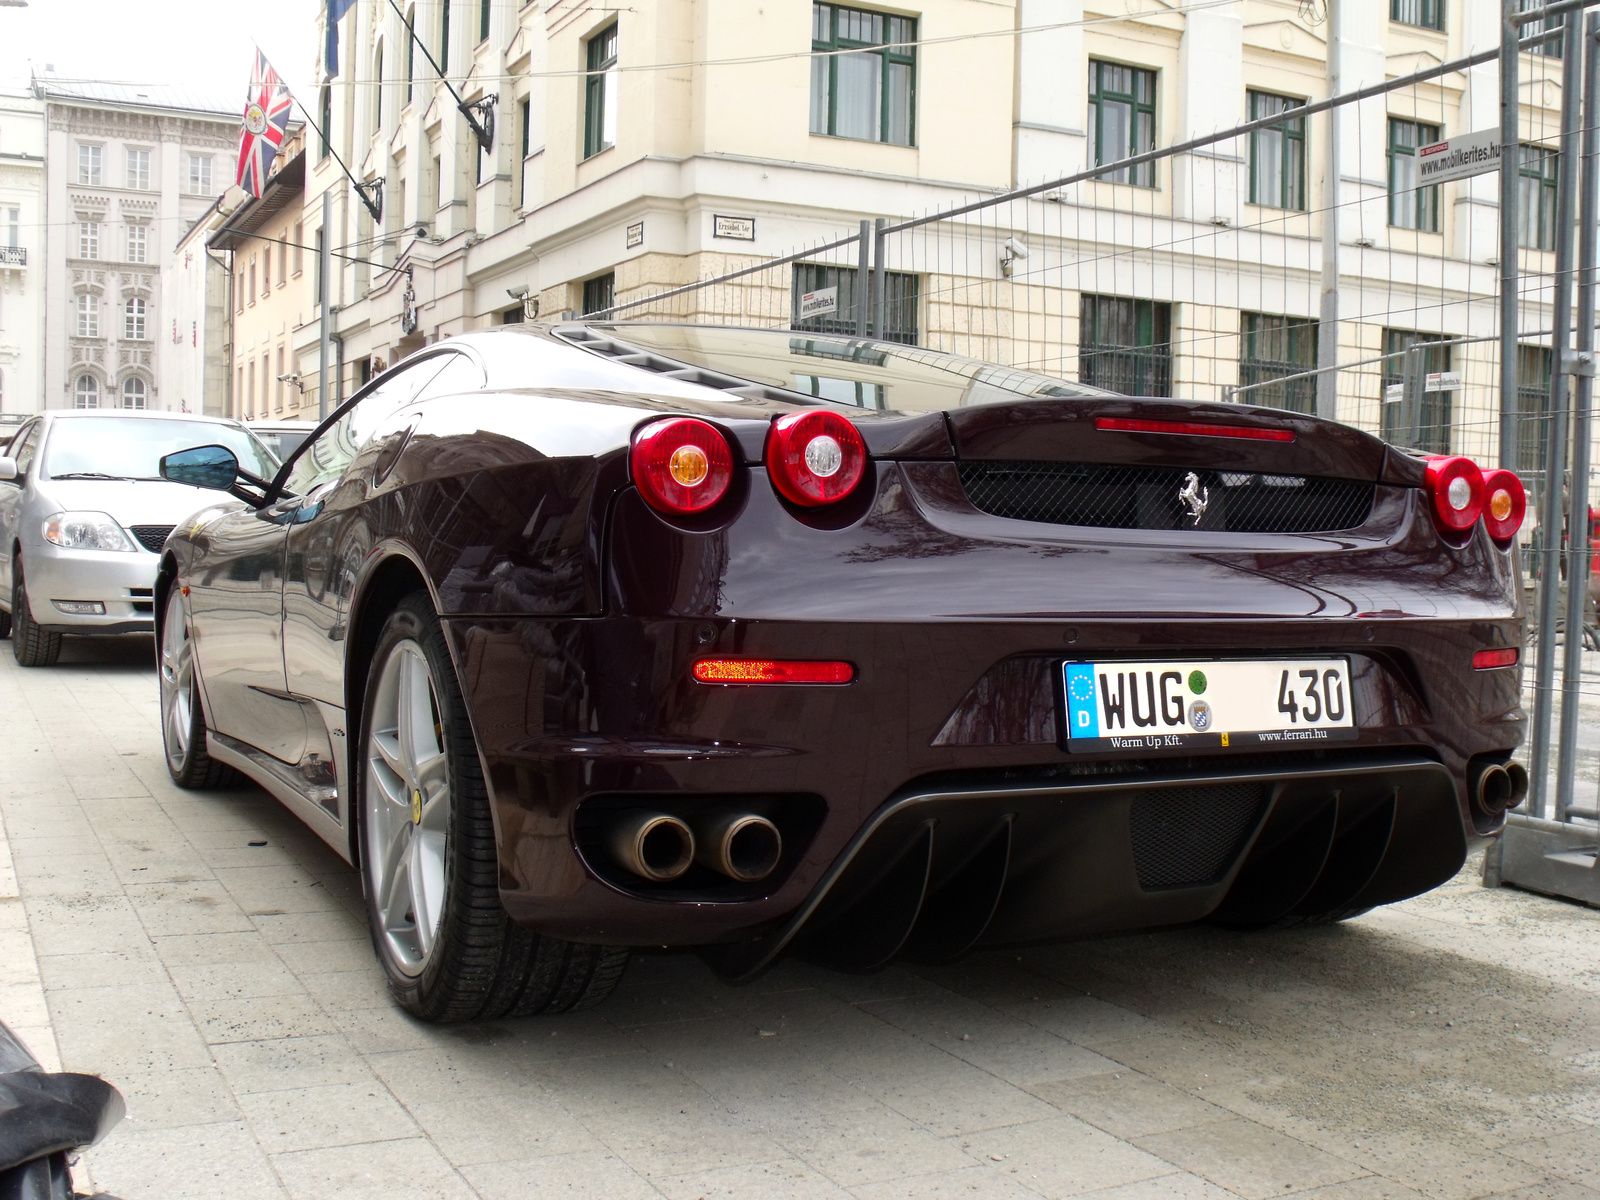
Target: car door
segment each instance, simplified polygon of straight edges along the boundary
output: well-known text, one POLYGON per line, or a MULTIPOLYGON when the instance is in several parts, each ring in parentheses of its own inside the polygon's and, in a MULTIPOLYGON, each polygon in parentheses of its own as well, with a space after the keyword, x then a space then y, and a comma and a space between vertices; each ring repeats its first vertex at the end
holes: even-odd
POLYGON ((17 473, 13 480, 0 482, 0 601, 9 607, 12 587, 12 548, 18 541, 30 468, 40 440, 41 421, 36 419, 21 428, 13 438, 5 455, 16 459, 17 473))
POLYGON ((350 602, 357 577, 378 536, 366 505, 376 478, 410 427, 399 415, 443 373, 462 382, 464 389, 482 387, 483 373, 473 360, 463 352, 447 351, 427 356, 389 376, 294 458, 287 486, 303 498, 289 525, 283 595, 283 633, 288 689, 322 717, 324 728, 311 730, 315 752, 329 754, 335 764, 343 760, 338 742, 343 733, 345 633, 348 627, 350 602))

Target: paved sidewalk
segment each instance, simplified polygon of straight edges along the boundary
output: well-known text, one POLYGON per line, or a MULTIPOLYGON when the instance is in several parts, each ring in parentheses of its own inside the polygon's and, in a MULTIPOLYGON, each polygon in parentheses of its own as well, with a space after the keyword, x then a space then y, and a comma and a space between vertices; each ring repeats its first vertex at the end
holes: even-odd
POLYGON ((1246 936, 1202 929, 976 956, 952 968, 848 977, 789 962, 750 988, 722 987, 693 956, 643 956, 600 1010, 562 1018, 430 1029, 392 1007, 366 937, 354 873, 257 789, 195 794, 171 787, 162 764, 148 641, 74 643, 58 668, 22 672, 0 648, 0 811, 17 887, 0 852, 0 1015, 20 1028, 41 1058, 106 1075, 128 1096, 129 1118, 85 1160, 95 1185, 131 1200, 605 1197, 859 1198, 1092 1196, 1095 1200, 1380 1199, 1600 1200, 1600 913, 1507 890, 1484 892, 1469 871, 1443 890, 1333 929, 1246 936))

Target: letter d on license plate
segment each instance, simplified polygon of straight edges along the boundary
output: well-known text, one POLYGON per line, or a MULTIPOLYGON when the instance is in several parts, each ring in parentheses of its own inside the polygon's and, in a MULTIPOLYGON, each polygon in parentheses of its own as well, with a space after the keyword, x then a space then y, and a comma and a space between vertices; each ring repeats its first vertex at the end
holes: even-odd
POLYGON ((1295 749, 1356 737, 1348 660, 1343 657, 1238 661, 1068 662, 1063 664, 1065 748, 1078 752, 1157 752, 1206 748, 1295 749))

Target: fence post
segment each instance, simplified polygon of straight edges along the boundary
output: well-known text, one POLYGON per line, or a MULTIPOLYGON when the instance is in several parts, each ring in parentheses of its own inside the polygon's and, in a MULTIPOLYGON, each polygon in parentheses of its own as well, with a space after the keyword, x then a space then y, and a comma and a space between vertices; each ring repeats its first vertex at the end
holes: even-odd
POLYGON ((857 336, 865 338, 870 334, 869 302, 870 288, 869 241, 871 222, 863 218, 859 225, 858 262, 855 293, 855 323, 857 336))
POLYGON ((1500 333, 1500 388, 1499 467, 1512 470, 1517 468, 1518 350, 1518 231, 1517 210, 1520 157, 1519 82, 1520 52, 1518 46, 1522 26, 1515 20, 1519 0, 1502 0, 1502 38, 1500 58, 1500 92, 1501 152, 1499 182, 1500 284, 1499 309, 1500 333))
POLYGON ((1600 114, 1600 16, 1587 16, 1583 55, 1585 60, 1583 152, 1579 221, 1578 288, 1571 485, 1569 489, 1567 599, 1555 819, 1567 821, 1572 807, 1576 767, 1585 606, 1588 588, 1588 511, 1591 409, 1593 396, 1596 302, 1597 202, 1600 189, 1600 133, 1595 123, 1600 114))
POLYGON ((1550 419, 1546 460, 1545 493, 1538 507, 1543 540, 1539 586, 1538 652, 1536 669, 1528 809, 1533 816, 1544 816, 1554 686, 1555 644, 1559 610, 1563 476, 1567 458, 1568 380, 1572 288, 1574 207, 1577 179, 1578 135, 1582 64, 1579 13, 1569 12, 1564 15, 1562 97, 1557 188, 1556 261, 1552 315, 1552 365, 1549 402, 1550 419))
POLYGON ((872 335, 881 339, 886 335, 885 297, 886 293, 885 258, 887 239, 885 228, 888 223, 886 218, 877 218, 874 226, 873 271, 871 299, 871 325, 872 335))
MULTIPOLYGON (((1340 265, 1339 261, 1340 207, 1339 108, 1333 107, 1327 111, 1327 138, 1321 244, 1322 261, 1317 354, 1317 366, 1323 372, 1316 377, 1315 413, 1326 420, 1337 420, 1340 265)), ((1342 42, 1341 0, 1328 0, 1328 39, 1326 47, 1326 81, 1330 100, 1338 94, 1341 86, 1342 42)))
POLYGON ((1399 426, 1399 440, 1402 445, 1417 447, 1421 444, 1421 413, 1423 405, 1425 382, 1425 351, 1418 345, 1414 344, 1407 347, 1402 360, 1402 396, 1399 426))

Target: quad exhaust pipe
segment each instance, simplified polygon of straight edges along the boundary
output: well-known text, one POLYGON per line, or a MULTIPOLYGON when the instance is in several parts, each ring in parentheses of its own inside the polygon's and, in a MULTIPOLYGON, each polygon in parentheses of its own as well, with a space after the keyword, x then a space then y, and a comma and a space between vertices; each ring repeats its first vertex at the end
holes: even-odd
POLYGON ((658 812, 635 811, 621 814, 612 825, 608 841, 614 859, 631 873, 651 882, 664 883, 679 879, 695 861, 737 882, 756 882, 772 874, 782 855, 782 836, 774 823, 759 814, 733 811, 719 812, 697 822, 698 833, 679 817, 658 812))
POLYGON ((1520 763, 1512 762, 1505 765, 1490 763, 1479 768, 1473 780, 1471 794, 1475 809, 1490 818, 1496 819, 1522 802, 1528 791, 1528 778, 1526 770, 1520 763))

